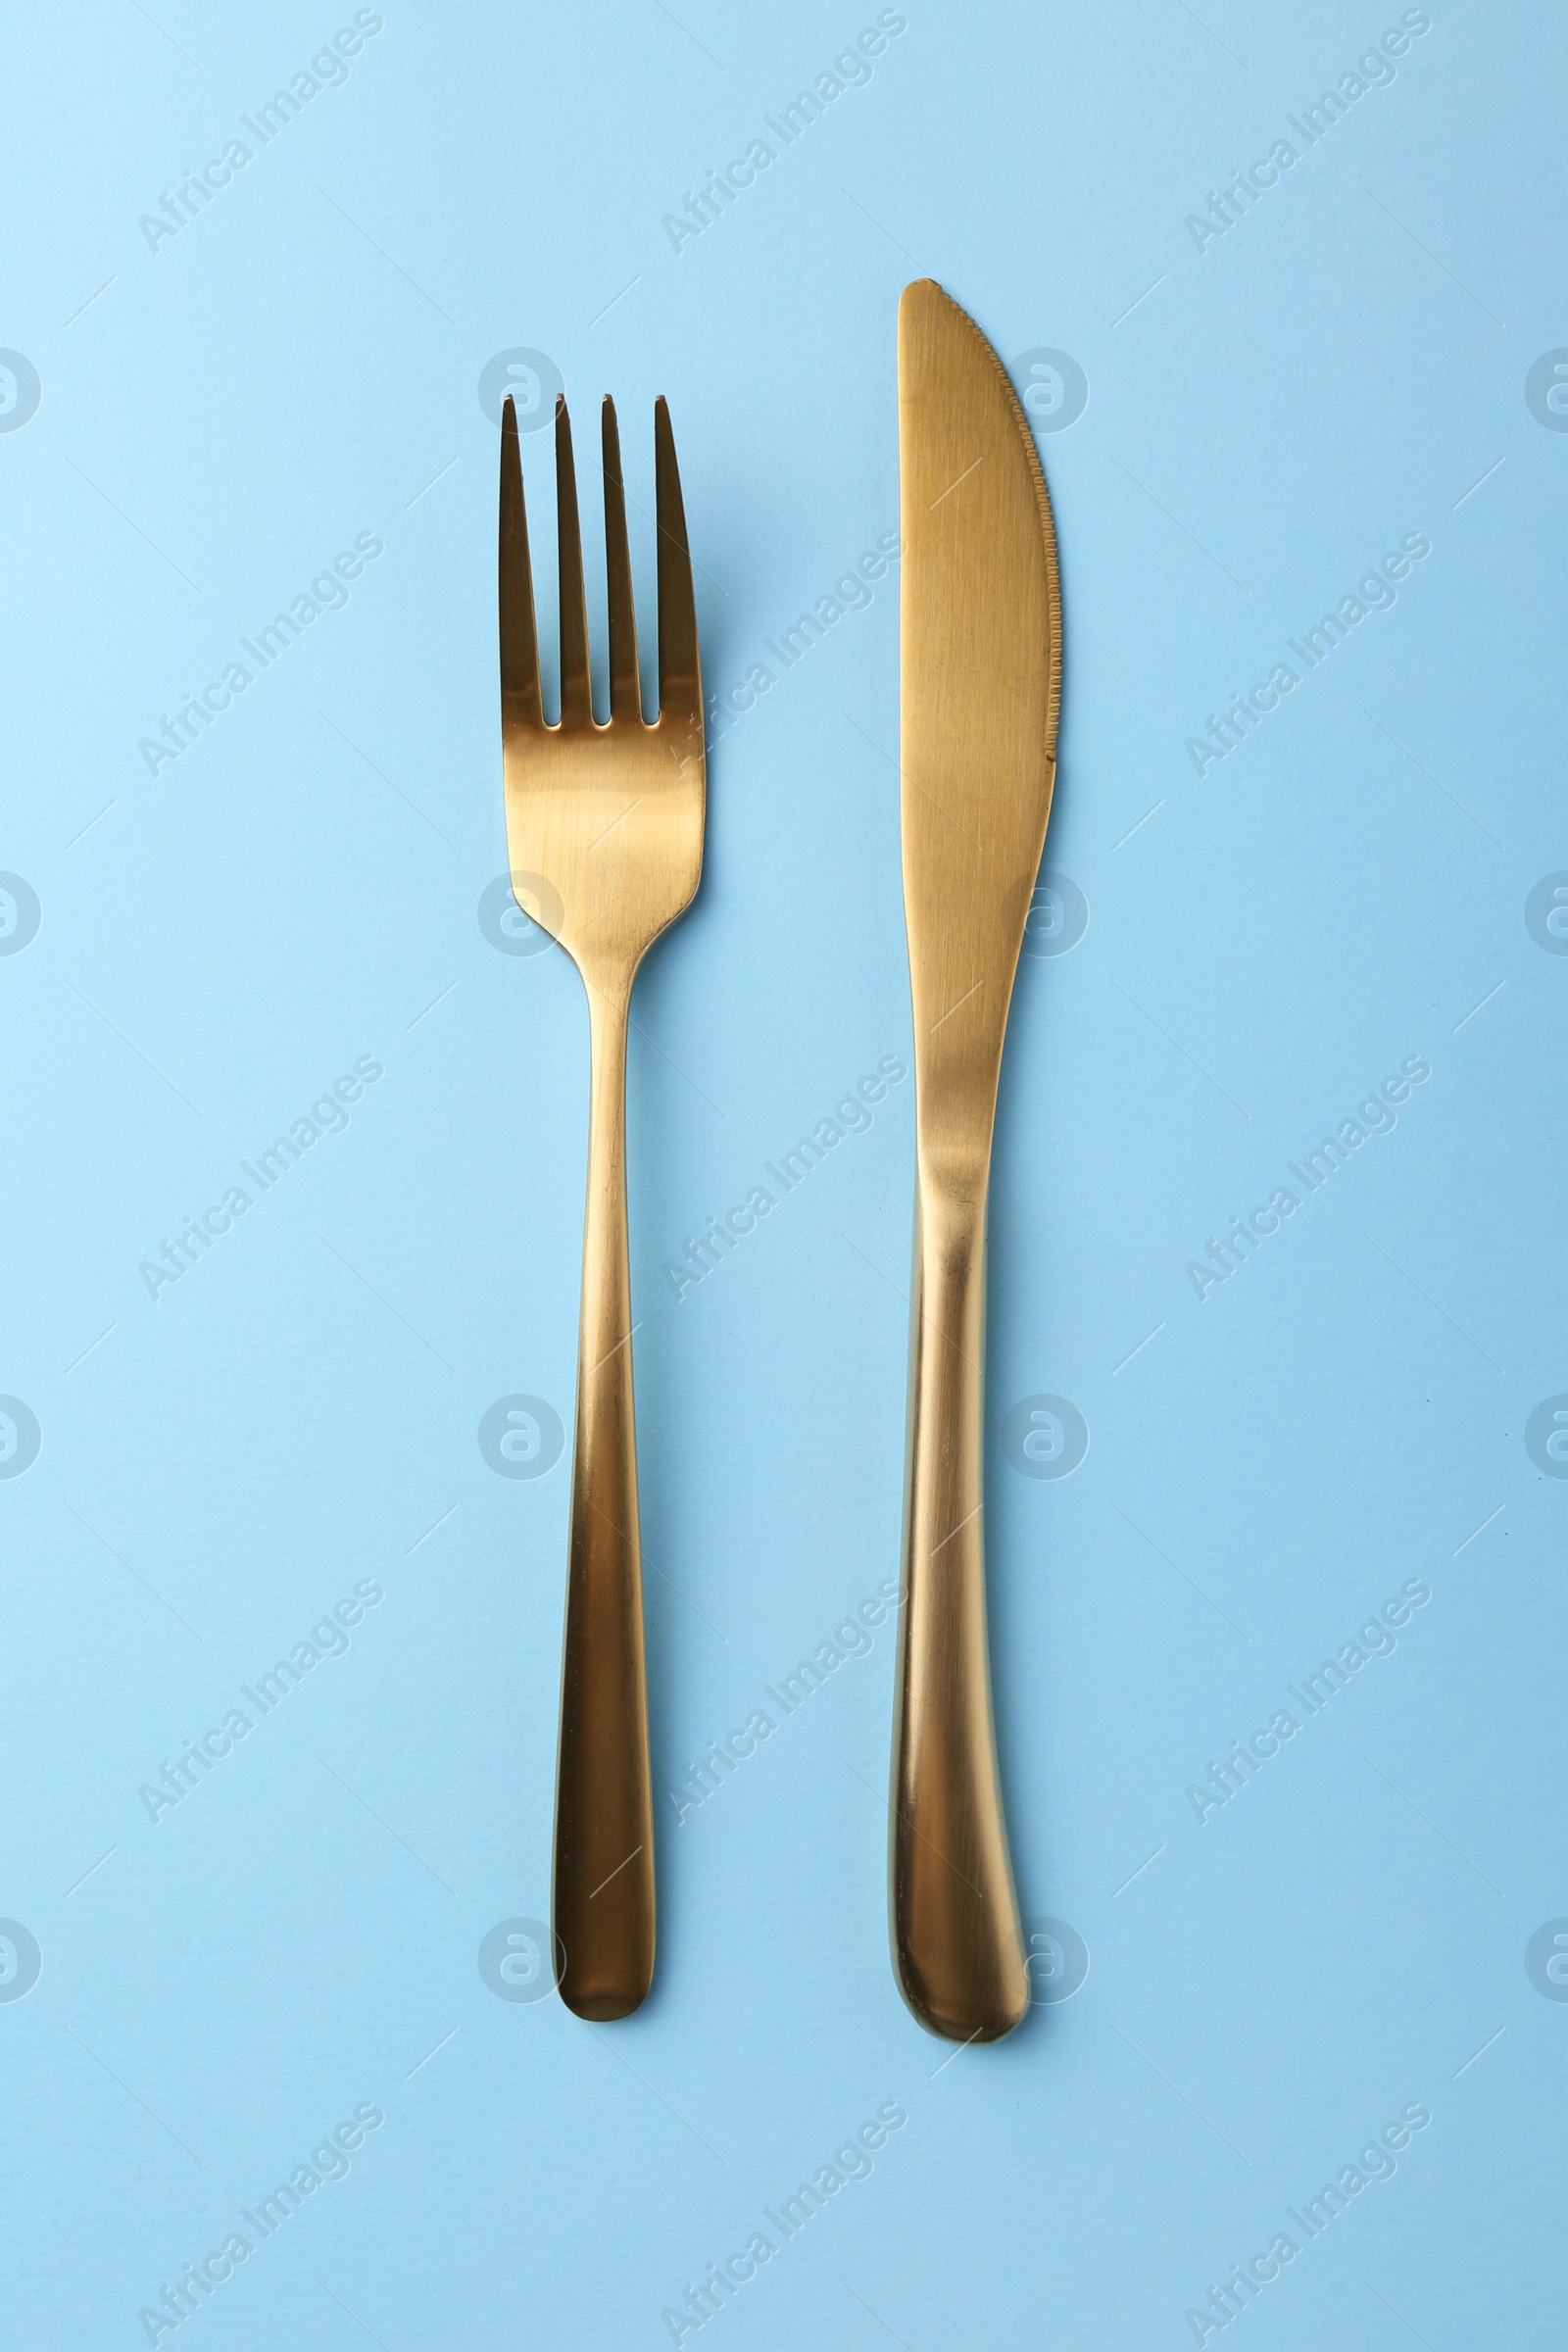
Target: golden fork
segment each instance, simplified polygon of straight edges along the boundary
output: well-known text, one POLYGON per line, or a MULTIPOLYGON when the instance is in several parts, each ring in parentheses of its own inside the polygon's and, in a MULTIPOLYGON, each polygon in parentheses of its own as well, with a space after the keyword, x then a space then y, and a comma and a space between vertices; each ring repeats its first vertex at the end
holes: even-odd
POLYGON ((591 1024, 590 1124, 554 1861, 554 1936, 562 1997, 579 2017, 610 2021, 636 2009, 650 1986, 655 1955, 655 1872, 645 1680, 624 1163, 624 1083, 627 1019, 635 973, 650 945, 688 906, 700 881, 705 814, 705 765, 698 642, 687 534, 671 427, 663 398, 655 407, 660 711, 654 723, 643 718, 618 433, 612 400, 605 398, 602 418, 609 632, 610 718, 594 720, 571 434, 564 399, 556 406, 561 676, 560 723, 544 720, 515 410, 509 398, 503 412, 500 490, 499 609, 505 800, 511 875, 517 902, 569 953, 584 981, 591 1024))

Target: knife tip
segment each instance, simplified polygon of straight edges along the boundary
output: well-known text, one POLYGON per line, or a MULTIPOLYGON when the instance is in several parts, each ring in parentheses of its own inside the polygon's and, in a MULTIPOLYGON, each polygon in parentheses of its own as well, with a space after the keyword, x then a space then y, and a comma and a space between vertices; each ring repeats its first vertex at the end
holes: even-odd
POLYGON ((939 303, 951 303, 951 299, 937 280, 930 277, 923 277, 909 282, 903 291, 900 304, 901 312, 925 306, 933 300, 939 303))

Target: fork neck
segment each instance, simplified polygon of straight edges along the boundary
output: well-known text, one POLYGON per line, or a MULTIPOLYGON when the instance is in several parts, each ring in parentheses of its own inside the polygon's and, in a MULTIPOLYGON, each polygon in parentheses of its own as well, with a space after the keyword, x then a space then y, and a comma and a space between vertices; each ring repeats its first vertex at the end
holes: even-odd
POLYGON ((624 1102, 626 1048, 631 987, 630 975, 614 974, 585 982, 590 1033, 589 1216, 594 1217, 596 1192, 604 1203, 610 1195, 620 1195, 620 1220, 624 1232, 623 1175, 624 1171, 624 1102))

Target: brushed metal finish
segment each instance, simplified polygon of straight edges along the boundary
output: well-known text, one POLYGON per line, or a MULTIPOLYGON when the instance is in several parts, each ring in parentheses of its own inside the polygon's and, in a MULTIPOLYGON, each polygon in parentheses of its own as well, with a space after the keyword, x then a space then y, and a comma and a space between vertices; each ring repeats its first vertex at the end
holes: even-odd
POLYGON ((907 285, 899 312, 901 511, 901 827, 914 1031, 916 1169, 906 1498, 890 1815, 890 1916, 895 1969, 906 2002, 931 2032, 960 2041, 997 2039, 1020 2022, 1031 1997, 998 1773, 990 1683, 983 1541, 983 1396, 986 1208, 997 1094, 1009 1001, 1052 802, 1060 673, 1060 610, 1053 517, 1032 435, 1004 368, 978 328, 933 280, 907 285))
POLYGON ((558 400, 556 423, 562 716, 553 727, 544 720, 515 412, 509 398, 502 416, 499 604, 505 802, 511 877, 519 905, 568 951, 585 983, 590 1022, 590 1123, 554 1859, 553 1925, 562 1998, 579 2017, 610 2021, 635 2010, 650 1986, 655 1957, 655 1866, 645 1680, 624 1163, 625 1034, 634 976, 647 948, 689 905, 701 876, 706 784, 699 657, 690 563, 672 432, 663 399, 655 408, 660 711, 652 724, 642 714, 619 445, 612 403, 605 399, 602 421, 609 621, 610 721, 594 721, 571 437, 565 403, 558 400))

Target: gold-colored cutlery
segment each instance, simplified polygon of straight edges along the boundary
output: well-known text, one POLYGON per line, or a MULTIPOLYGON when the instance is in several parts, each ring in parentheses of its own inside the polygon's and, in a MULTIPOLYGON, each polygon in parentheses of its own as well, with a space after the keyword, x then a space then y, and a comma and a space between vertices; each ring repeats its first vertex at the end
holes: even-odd
MULTIPOLYGON (((890 1919, 896 1977, 920 2023, 957 2042, 997 2039, 1020 2022, 1031 1996, 1003 1807, 992 1711, 983 1536, 986 1215, 994 1124, 1009 1001, 1053 799, 1062 626, 1053 516, 1032 434, 1002 364, 973 321, 929 278, 905 288, 898 318, 902 561, 901 822, 914 1038, 916 1163, 906 1493, 890 1807, 890 1919)), ((607 2021, 635 2010, 651 1984, 655 1946, 655 1872, 644 1663, 624 1164, 625 1046, 631 989, 642 956, 693 899, 701 871, 705 808, 703 710, 691 568, 673 441, 664 401, 656 404, 660 710, 643 719, 618 438, 611 401, 602 410, 611 716, 594 719, 571 439, 564 400, 556 409, 561 669, 561 720, 544 720, 515 414, 508 400, 502 428, 499 594, 506 816, 513 886, 521 906, 572 956, 587 989, 591 1044, 590 1131, 554 1862, 554 1934, 561 1993, 578 2016, 607 2021)))
POLYGON ((513 887, 520 905, 571 955, 586 987, 591 1044, 590 1118, 554 1861, 553 1930, 562 1997, 579 2017, 609 2021, 635 2010, 651 1984, 655 1951, 655 1873, 645 1675, 625 1187, 624 1100, 626 1035, 633 980, 647 949, 692 901, 701 873, 705 811, 705 756, 698 644, 691 568, 673 438, 663 399, 655 409, 660 712, 652 723, 643 717, 619 442, 612 403, 606 398, 602 417, 610 692, 608 723, 594 720, 571 432, 564 399, 556 409, 561 692, 559 723, 544 718, 515 410, 509 398, 503 411, 499 550, 500 662, 506 819, 513 887))
POLYGON ((986 1203, 1000 1069, 1012 986, 1051 808, 1060 682, 1060 603, 1053 517, 1034 440, 1006 373, 978 327, 931 279, 906 286, 899 312, 901 518, 901 834, 914 1031, 916 1166, 906 1495, 890 1809, 890 1920, 897 1981, 914 2015, 934 2033, 960 2041, 997 2039, 1021 2021, 1030 1992, 1001 1793, 991 1700, 983 1536, 986 1203))

